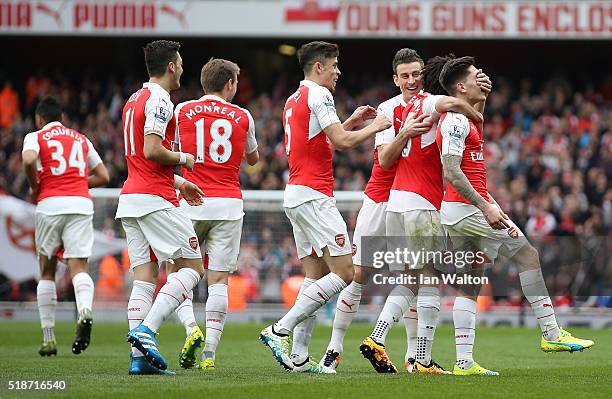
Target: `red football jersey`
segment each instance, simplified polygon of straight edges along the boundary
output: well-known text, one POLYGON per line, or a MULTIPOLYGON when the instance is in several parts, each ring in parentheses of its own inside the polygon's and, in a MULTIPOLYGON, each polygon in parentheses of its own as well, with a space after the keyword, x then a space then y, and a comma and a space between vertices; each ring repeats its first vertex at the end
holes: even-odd
POLYGON ((56 196, 77 196, 91 198, 88 190, 89 162, 88 162, 90 146, 85 136, 75 130, 64 127, 59 121, 47 125, 41 130, 36 133, 39 151, 38 152, 40 164, 38 175, 40 190, 37 200, 39 202, 46 198, 56 196))
POLYGON ((206 197, 217 197, 242 199, 242 194, 240 189, 239 170, 245 152, 252 153, 257 147, 254 130, 254 122, 249 112, 216 96, 206 95, 198 100, 190 101, 177 105, 176 112, 177 128, 181 151, 187 152, 195 156, 195 166, 192 172, 183 167, 183 177, 199 186, 205 193, 206 197))
POLYGON ((175 122, 172 103, 169 94, 160 86, 154 83, 144 83, 143 88, 131 95, 124 107, 122 117, 122 125, 124 129, 124 145, 127 159, 128 177, 122 188, 116 217, 132 216, 137 217, 159 209, 167 208, 169 204, 179 206, 174 186, 174 166, 161 164, 147 159, 144 155, 144 139, 145 133, 161 135, 162 139, 162 146, 172 151, 175 128, 175 122))
POLYGON ((374 161, 371 176, 364 191, 365 195, 376 203, 385 202, 389 201, 389 193, 395 177, 397 167, 397 163, 390 168, 386 170, 380 166, 377 147, 382 144, 386 144, 390 143, 399 131, 402 121, 402 114, 406 104, 403 100, 403 95, 401 94, 380 104, 378 108, 378 112, 383 114, 392 122, 392 126, 388 129, 376 134, 374 153, 374 161))
MULTIPOLYGON (((483 148, 484 143, 482 130, 474 122, 463 115, 451 112, 442 114, 437 131, 437 145, 442 155, 449 154, 462 156, 461 169, 474 188, 485 200, 489 201, 486 179, 486 166, 483 148)), ((447 183, 443 201, 448 202, 457 202, 471 204, 456 191, 453 186, 447 183)))
MULTIPOLYGON (((412 209, 440 209, 443 193, 443 184, 442 167, 438 150, 435 142, 436 134, 436 123, 426 134, 416 136, 409 140, 400 157, 394 181, 391 190, 399 192, 408 192, 417 194, 420 203, 404 204, 412 209), (428 202, 422 202, 422 198, 428 202)), ((420 92, 409 101, 402 115, 403 122, 408 118, 416 118, 424 114, 436 119, 435 103, 436 97, 424 92, 420 92)), ((392 209, 396 208, 394 203, 392 209)))
POLYGON ((337 116, 333 99, 329 90, 311 81, 304 80, 297 91, 289 97, 286 102, 283 114, 283 124, 285 135, 285 144, 289 166, 289 178, 285 195, 285 205, 294 205, 317 198, 333 196, 334 180, 332 170, 332 151, 326 135, 323 129, 334 123, 340 122, 337 116))

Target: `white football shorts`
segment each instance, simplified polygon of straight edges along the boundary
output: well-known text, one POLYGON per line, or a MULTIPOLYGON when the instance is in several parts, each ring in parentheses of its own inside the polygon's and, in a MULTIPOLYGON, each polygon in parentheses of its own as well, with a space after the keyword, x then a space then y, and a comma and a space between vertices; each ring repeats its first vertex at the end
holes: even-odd
POLYGON ((239 253, 243 221, 243 218, 235 220, 194 220, 193 223, 196 234, 202 250, 205 255, 204 267, 208 270, 231 273, 237 271, 237 262, 239 253))
POLYGON ((346 224, 337 208, 335 198, 329 198, 317 199, 309 201, 292 208, 285 207, 285 212, 289 219, 293 228, 293 232, 299 259, 315 254, 320 258, 323 254, 322 249, 327 246, 331 256, 339 256, 351 254, 351 247, 347 230, 346 224))
POLYGON ((378 252, 387 250, 386 237, 386 216, 387 202, 383 202, 377 203, 366 196, 357 217, 355 230, 353 236, 353 244, 352 248, 353 254, 353 263, 358 266, 367 267, 373 267, 373 259, 365 259, 370 257, 362 257, 364 244, 368 246, 366 253, 371 254, 378 252))
POLYGON ((406 263, 392 262, 389 266, 390 270, 399 271, 405 271, 406 264, 411 271, 421 269, 427 264, 432 264, 438 269, 441 265, 446 247, 445 233, 440 220, 440 215, 439 211, 418 209, 400 213, 392 212, 387 212, 386 220, 388 241, 388 250, 393 251, 400 249, 403 254, 405 248, 409 253, 406 263))
POLYGON ((192 223, 180 207, 173 208, 158 210, 141 217, 126 217, 121 219, 128 245, 128 252, 131 264, 130 269, 148 262, 161 262, 171 259, 183 258, 188 259, 202 259, 197 237, 192 223))
POLYGON ((506 221, 512 226, 510 228, 502 230, 493 229, 488 223, 481 212, 479 212, 462 219, 453 225, 444 225, 452 242, 454 251, 461 250, 481 250, 492 261, 496 259, 499 254, 511 258, 528 242, 522 231, 510 220, 506 221))
POLYGON ((57 256, 57 250, 63 246, 63 259, 80 258, 90 258, 93 244, 93 215, 71 214, 48 215, 41 213, 35 213, 35 240, 37 252, 50 258, 57 256))

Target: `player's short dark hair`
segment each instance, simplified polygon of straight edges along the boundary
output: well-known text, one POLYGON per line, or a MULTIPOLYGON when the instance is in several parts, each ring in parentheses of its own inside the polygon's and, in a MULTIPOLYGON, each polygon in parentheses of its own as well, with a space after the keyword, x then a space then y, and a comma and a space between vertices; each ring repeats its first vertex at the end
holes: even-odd
POLYGON ((397 51, 395 55, 392 63, 393 73, 397 75, 397 69, 398 65, 410 63, 415 62, 419 62, 423 66, 424 64, 423 60, 418 54, 416 50, 408 48, 403 48, 397 51))
POLYGON ((178 57, 178 52, 181 46, 179 42, 164 40, 159 40, 148 43, 144 48, 145 62, 149 76, 152 77, 157 77, 162 76, 165 72, 169 62, 176 62, 178 57))
POLYGON ((205 93, 221 92, 227 82, 231 79, 236 80, 240 72, 240 69, 236 63, 223 59, 218 59, 212 58, 202 67, 200 82, 205 93))
POLYGON ((59 103, 56 98, 52 97, 45 97, 38 103, 35 110, 35 114, 42 118, 45 123, 56 121, 60 121, 62 116, 62 109, 59 103))
POLYGON ((428 93, 435 95, 447 95, 448 93, 440 82, 440 74, 445 64, 455 58, 454 54, 451 53, 446 56, 436 56, 428 60, 422 71, 423 75, 423 90, 428 93))
POLYGON ((314 41, 303 45, 299 49, 297 53, 299 65, 305 73, 308 73, 316 62, 323 62, 327 59, 331 58, 338 57, 339 53, 339 49, 337 44, 320 41, 314 41))
POLYGON ((466 56, 454 59, 453 59, 445 63, 440 74, 439 80, 441 84, 450 95, 456 95, 456 83, 465 80, 469 73, 470 66, 475 65, 475 58, 470 56, 466 56))

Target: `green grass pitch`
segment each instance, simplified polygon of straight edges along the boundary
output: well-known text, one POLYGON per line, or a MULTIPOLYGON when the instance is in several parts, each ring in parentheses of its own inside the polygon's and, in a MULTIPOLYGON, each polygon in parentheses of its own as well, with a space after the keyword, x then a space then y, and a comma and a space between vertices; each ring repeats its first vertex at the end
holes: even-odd
MULTIPOLYGON (((122 398, 251 398, 416 398, 498 398, 502 397, 527 398, 612 398, 612 335, 609 330, 570 329, 577 337, 595 339, 595 347, 581 353, 545 354, 539 350, 539 332, 533 329, 497 328, 478 328, 476 342, 476 360, 484 366, 500 372, 500 377, 465 377, 409 375, 402 369, 405 347, 405 331, 400 325, 390 332, 387 341, 390 356, 402 372, 395 375, 377 375, 358 351, 359 342, 370 332, 371 326, 357 323, 350 328, 345 344, 345 352, 337 375, 288 374, 274 361, 268 349, 259 342, 258 335, 263 325, 228 324, 218 350, 216 371, 207 373, 197 370, 178 370, 178 376, 129 376, 127 372, 129 360, 129 345, 125 341, 127 324, 95 323, 91 346, 80 356, 72 355, 70 347, 74 330, 73 324, 61 323, 56 327, 59 349, 58 357, 42 358, 36 353, 41 337, 39 324, 34 322, 1 322, 0 327, 0 398, 43 397, 122 398), (61 393, 12 391, 7 390, 9 380, 52 380, 67 379, 67 389, 61 393)), ((177 355, 185 338, 182 326, 167 322, 160 330, 160 349, 172 368, 177 369, 177 355)), ((437 330, 433 358, 448 369, 454 361, 453 330, 447 325, 437 330)), ((329 327, 316 326, 310 350, 314 359, 319 360, 325 348, 331 331, 329 327)))

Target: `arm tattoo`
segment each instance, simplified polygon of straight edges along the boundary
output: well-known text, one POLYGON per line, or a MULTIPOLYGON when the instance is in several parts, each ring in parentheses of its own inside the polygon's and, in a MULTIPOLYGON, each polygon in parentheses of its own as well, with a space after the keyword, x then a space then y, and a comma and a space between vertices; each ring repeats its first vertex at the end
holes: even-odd
POLYGON ((482 210, 488 203, 473 187, 463 172, 460 167, 462 159, 462 156, 447 154, 442 156, 443 169, 446 180, 452 185, 454 189, 468 201, 478 208, 482 210))

